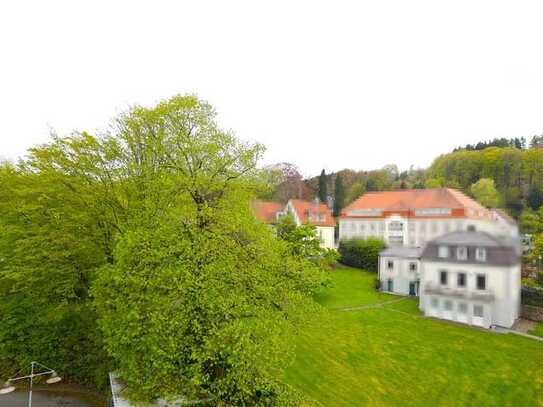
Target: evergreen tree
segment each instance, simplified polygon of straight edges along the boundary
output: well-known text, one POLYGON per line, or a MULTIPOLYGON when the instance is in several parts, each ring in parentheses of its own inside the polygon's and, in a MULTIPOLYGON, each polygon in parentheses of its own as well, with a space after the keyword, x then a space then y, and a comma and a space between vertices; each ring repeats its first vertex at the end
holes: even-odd
POLYGON ((340 174, 338 174, 335 179, 335 187, 334 206, 333 210, 334 216, 339 216, 340 212, 344 205, 345 197, 345 193, 343 184, 342 179, 340 174))
POLYGON ((324 169, 323 169, 320 175, 319 180, 319 185, 318 196, 321 202, 322 202, 326 204, 327 202, 328 195, 327 188, 327 179, 326 174, 324 169))

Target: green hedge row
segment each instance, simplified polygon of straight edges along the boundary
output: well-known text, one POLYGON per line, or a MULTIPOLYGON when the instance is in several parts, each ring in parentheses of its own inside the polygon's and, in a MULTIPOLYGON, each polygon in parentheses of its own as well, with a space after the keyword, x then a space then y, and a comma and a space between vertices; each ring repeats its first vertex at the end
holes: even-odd
POLYGON ((360 268, 368 271, 372 271, 376 272, 378 268, 378 260, 379 252, 383 250, 386 246, 383 240, 376 238, 360 239, 362 238, 356 238, 354 239, 342 240, 340 242, 338 250, 341 256, 340 261, 344 264, 354 267, 360 268))
POLYGON ((543 307, 543 288, 539 288, 523 286, 521 292, 521 300, 522 304, 526 305, 530 305, 534 306, 543 307))

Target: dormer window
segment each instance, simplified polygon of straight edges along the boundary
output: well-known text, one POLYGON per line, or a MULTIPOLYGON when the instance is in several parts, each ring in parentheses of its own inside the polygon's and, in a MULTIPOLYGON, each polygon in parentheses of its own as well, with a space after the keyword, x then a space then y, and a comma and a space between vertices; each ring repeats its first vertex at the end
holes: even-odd
POLYGON ((441 258, 448 258, 449 256, 449 250, 448 246, 439 246, 438 249, 438 257, 441 258))
POLYGON ((485 262, 486 260, 486 249, 484 248, 479 248, 476 248, 475 255, 476 260, 481 262, 485 262))
POLYGON ((467 253, 468 255, 467 248, 462 246, 461 247, 457 247, 456 254, 457 260, 467 260, 467 253))

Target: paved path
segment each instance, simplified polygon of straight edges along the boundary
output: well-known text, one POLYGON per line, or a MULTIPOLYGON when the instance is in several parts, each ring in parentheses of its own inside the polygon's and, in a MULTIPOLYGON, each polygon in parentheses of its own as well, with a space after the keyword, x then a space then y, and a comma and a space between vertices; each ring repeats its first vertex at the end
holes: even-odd
POLYGON ((406 300, 406 298, 410 298, 408 297, 403 297, 401 298, 389 301, 378 303, 362 306, 353 307, 341 308, 335 308, 334 311, 347 312, 365 310, 365 309, 380 308, 385 305, 395 303, 406 300))
POLYGON ((491 329, 491 331, 499 333, 509 333, 529 338, 537 340, 543 342, 543 337, 541 337, 521 332, 511 329, 499 327, 495 327, 491 329))

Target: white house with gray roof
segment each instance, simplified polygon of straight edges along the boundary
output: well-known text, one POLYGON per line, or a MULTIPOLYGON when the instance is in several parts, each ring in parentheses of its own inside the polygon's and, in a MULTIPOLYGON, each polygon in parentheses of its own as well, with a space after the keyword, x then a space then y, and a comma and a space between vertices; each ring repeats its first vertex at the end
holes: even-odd
POLYGON ((391 247, 381 252, 379 262, 379 278, 382 290, 403 295, 416 295, 420 296, 419 305, 424 315, 487 328, 494 326, 511 327, 520 314, 521 269, 520 264, 520 246, 518 238, 491 235, 480 231, 455 231, 431 240, 423 249, 417 248, 391 247))
POLYGON ((378 275, 380 282, 380 287, 385 291, 402 295, 407 295, 418 296, 420 292, 420 276, 421 266, 420 257, 422 252, 422 248, 414 247, 396 247, 392 246, 380 252, 379 259, 378 275))
POLYGON ((488 328, 494 325, 505 327, 511 327, 520 315, 521 272, 520 245, 518 239, 494 236, 484 232, 467 231, 450 233, 433 240, 424 249, 421 256, 422 269, 421 274, 420 308, 426 315, 488 328))

